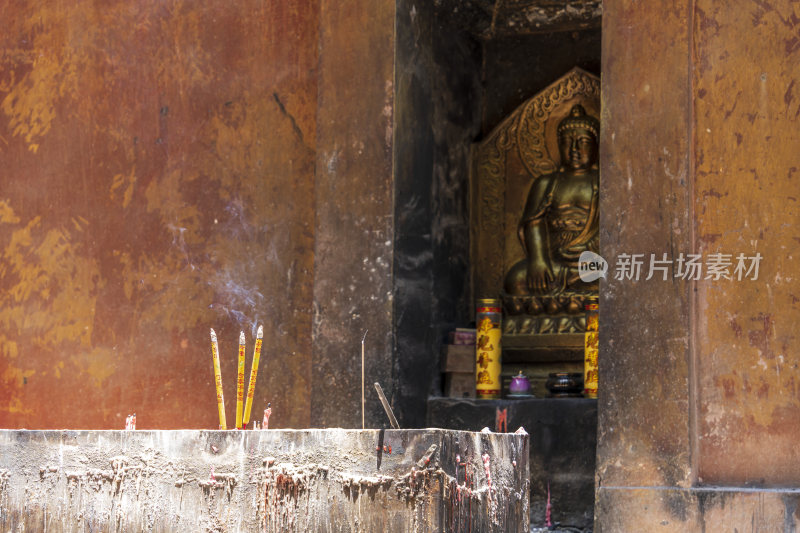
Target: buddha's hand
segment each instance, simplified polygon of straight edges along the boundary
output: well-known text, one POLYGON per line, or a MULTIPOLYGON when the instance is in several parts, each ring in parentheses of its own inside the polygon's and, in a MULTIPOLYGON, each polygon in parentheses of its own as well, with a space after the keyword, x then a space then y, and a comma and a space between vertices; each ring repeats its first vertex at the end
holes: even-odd
POLYGON ((530 261, 528 265, 527 282, 530 289, 534 292, 540 293, 547 292, 551 283, 554 281, 554 277, 552 269, 549 263, 541 260, 530 261))

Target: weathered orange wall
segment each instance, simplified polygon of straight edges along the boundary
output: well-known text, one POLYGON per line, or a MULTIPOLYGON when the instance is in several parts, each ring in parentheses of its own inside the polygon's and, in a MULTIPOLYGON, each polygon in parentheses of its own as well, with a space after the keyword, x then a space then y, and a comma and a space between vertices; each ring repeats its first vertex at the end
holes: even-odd
POLYGON ((797 325, 800 320, 800 281, 797 264, 800 181, 800 92, 798 72, 800 65, 800 5, 779 0, 749 3, 696 1, 696 27, 693 53, 695 66, 695 205, 698 248, 705 254, 716 253, 763 255, 757 281, 704 281, 698 285, 697 330, 698 378, 698 476, 705 482, 800 486, 800 376, 797 325))
POLYGON ((65 2, 4 2, 0 8, 4 29, 0 38, 0 344, 0 427, 55 428, 123 428, 126 415, 137 412, 139 428, 217 427, 217 420, 208 331, 213 326, 219 335, 229 426, 233 419, 238 331, 244 328, 248 339, 247 372, 257 323, 267 326, 253 418, 271 401, 276 414, 273 425, 306 427, 310 422, 311 328, 315 214, 314 173, 316 157, 318 2, 240 1, 187 2, 176 0, 135 2, 74 0, 65 2))
POLYGON ((800 55, 800 4, 784 0, 668 2, 650 7, 631 0, 604 1, 602 178, 601 251, 611 262, 621 253, 700 253, 706 262, 713 253, 731 254, 730 279, 680 280, 608 280, 601 292, 601 338, 596 531, 670 531, 795 530, 800 522, 800 453, 796 444, 800 436, 800 378, 796 329, 800 291, 796 271, 798 206, 797 180, 800 104, 796 82, 800 55), (737 280, 733 272, 738 254, 762 256, 758 278, 737 280))

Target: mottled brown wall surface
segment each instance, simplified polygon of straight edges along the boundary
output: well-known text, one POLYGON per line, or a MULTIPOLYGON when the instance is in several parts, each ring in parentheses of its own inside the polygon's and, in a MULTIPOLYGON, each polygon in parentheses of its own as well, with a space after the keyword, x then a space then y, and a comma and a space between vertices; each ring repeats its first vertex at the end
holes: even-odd
POLYGON ((650 13, 637 2, 610 2, 604 12, 602 93, 603 105, 601 145, 601 253, 610 263, 609 279, 601 285, 601 308, 602 390, 599 401, 597 480, 603 485, 689 485, 689 396, 688 385, 689 287, 685 281, 649 281, 615 280, 613 275, 614 259, 622 253, 666 254, 691 253, 690 188, 688 172, 689 122, 686 11, 685 2, 671 2, 650 13), (640 39, 647 39, 648 46, 631 46, 640 39))
POLYGON ((271 400, 277 426, 306 427, 310 420, 311 338, 319 5, 315 2, 73 2, 4 2, 0 10, 3 26, 0 71, 0 427, 55 428, 122 428, 126 415, 137 411, 140 428, 217 427, 208 328, 218 328, 229 425, 233 417, 236 343, 240 327, 248 336, 248 370, 256 324, 267 325, 255 413, 271 400))
POLYGON ((367 427, 387 423, 371 383, 379 380, 385 390, 391 390, 392 342, 393 189, 392 176, 394 89, 394 2, 385 0, 320 0, 319 100, 316 199, 316 242, 314 301, 313 392, 311 400, 311 423, 316 427, 330 426, 361 427, 361 393, 360 350, 362 335, 369 330, 365 343, 368 405, 367 427))
POLYGON ((695 35, 693 55, 695 66, 695 205, 698 248, 705 254, 718 253, 754 255, 758 251, 763 257, 757 281, 708 281, 699 284, 697 313, 699 477, 706 482, 800 486, 800 376, 797 325, 800 320, 800 280, 797 263, 800 186, 800 132, 800 5, 792 2, 714 2, 697 0, 695 8, 695 35))
POLYGON ((796 443, 800 435, 800 375, 796 334, 798 285, 794 254, 800 238, 796 233, 799 100, 796 86, 800 54, 800 4, 787 1, 725 2, 695 1, 648 8, 640 3, 621 0, 604 3, 603 55, 602 252, 612 263, 618 253, 699 253, 707 267, 698 281, 608 281, 602 296, 597 531, 654 530, 659 524, 666 531, 796 530, 799 519, 796 496, 800 481, 800 461, 796 443), (708 279, 707 266, 712 254, 730 254, 729 279, 708 279), (762 256, 757 280, 752 272, 738 281, 735 269, 738 254, 762 256))

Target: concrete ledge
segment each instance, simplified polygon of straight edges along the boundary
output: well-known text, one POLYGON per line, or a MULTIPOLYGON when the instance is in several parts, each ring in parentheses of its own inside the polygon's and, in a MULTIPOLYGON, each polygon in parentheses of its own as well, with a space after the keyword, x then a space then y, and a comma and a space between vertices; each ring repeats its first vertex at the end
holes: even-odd
POLYGON ((381 531, 404 532, 455 530, 462 526, 474 531, 528 532, 528 435, 486 434, 436 429, 418 430, 365 430, 317 429, 313 430, 224 431, 46 431, 0 430, 0 526, 3 531, 285 531, 381 531), (481 458, 488 457, 488 469, 481 458))
POLYGON ((800 489, 758 489, 710 487, 684 489, 675 487, 601 487, 597 492, 595 533, 640 531, 669 533, 704 532, 764 531, 775 532, 796 532, 798 525, 798 505, 800 501, 800 489))

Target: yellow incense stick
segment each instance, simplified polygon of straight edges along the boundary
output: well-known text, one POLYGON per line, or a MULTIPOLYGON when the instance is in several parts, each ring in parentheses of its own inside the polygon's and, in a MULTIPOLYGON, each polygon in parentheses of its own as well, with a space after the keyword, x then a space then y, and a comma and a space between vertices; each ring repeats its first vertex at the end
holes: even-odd
POLYGON ((245 428, 250 420, 253 398, 261 351, 263 334, 263 326, 258 326, 257 335, 252 363, 247 396, 244 414, 243 425, 245 428))
POLYGON ((237 377, 237 392, 236 415, 236 429, 242 429, 243 406, 244 392, 245 353, 245 334, 241 330, 239 340, 238 364, 237 377))
POLYGON ((219 416, 219 429, 226 430, 226 422, 222 384, 220 366, 218 345, 216 333, 213 328, 210 331, 212 346, 212 356, 214 368, 215 381, 219 416))

